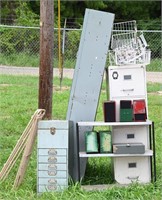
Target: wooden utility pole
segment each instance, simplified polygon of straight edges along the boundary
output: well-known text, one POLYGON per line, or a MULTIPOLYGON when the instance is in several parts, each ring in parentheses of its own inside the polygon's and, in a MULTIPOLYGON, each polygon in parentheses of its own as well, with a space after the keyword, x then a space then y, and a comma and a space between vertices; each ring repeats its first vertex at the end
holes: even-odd
POLYGON ((54 39, 54 0, 40 0, 40 59, 39 80, 39 98, 38 107, 41 109, 45 109, 46 111, 45 118, 47 119, 51 119, 52 117, 52 104, 53 84, 53 59, 54 39))

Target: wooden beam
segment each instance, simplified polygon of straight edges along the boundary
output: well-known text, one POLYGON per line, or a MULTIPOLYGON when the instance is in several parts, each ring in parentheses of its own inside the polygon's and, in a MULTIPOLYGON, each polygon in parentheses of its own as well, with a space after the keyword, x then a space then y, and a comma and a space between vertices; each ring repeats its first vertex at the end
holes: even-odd
POLYGON ((53 59, 54 39, 54 1, 52 0, 44 1, 46 0, 41 0, 40 3, 40 59, 39 80, 39 98, 38 107, 41 109, 45 109, 46 111, 45 118, 50 119, 52 118, 52 104, 53 84, 53 59))

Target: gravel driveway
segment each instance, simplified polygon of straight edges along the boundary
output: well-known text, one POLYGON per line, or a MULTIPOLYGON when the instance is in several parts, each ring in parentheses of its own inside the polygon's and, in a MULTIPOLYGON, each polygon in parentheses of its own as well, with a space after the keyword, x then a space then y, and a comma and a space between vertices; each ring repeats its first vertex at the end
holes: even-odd
MULTIPOLYGON (((39 74, 39 68, 29 67, 22 67, 8 66, 0 65, 0 74, 17 75, 25 75, 38 76, 39 74)), ((147 82, 160 83, 162 83, 162 72, 146 72, 146 74, 147 82)), ((72 79, 73 77, 74 69, 64 69, 63 72, 63 77, 69 78, 72 79)), ((59 75, 59 70, 54 68, 54 77, 58 77, 59 75)))

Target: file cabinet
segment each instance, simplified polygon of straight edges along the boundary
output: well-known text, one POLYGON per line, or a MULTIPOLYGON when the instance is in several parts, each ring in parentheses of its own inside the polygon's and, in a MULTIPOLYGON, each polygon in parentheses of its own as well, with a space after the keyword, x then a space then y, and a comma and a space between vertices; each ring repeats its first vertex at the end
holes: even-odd
POLYGON ((67 121, 53 120, 49 120, 47 121, 40 121, 38 125, 38 130, 37 159, 38 163, 37 164, 37 192, 39 193, 52 191, 50 192, 59 191, 60 191, 68 187, 68 148, 69 144, 68 139, 69 122, 67 121))

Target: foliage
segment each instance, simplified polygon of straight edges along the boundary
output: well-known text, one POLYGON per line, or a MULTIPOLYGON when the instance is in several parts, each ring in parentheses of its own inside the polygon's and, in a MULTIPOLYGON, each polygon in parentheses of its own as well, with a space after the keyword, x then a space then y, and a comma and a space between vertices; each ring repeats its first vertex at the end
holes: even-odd
POLYGON ((68 59, 73 58, 77 51, 78 51, 79 43, 80 43, 81 31, 69 31, 67 34, 66 39, 67 39, 66 43, 65 52, 65 57, 68 59))
MULTIPOLYGON (((156 142, 157 173, 157 180, 156 185, 152 184, 143 185, 137 184, 132 184, 127 187, 117 187, 112 185, 110 188, 102 191, 93 191, 87 192, 82 189, 80 183, 74 183, 70 181, 69 189, 62 192, 47 193, 37 196, 36 191, 36 172, 37 158, 36 145, 32 153, 25 178, 21 186, 16 190, 12 188, 14 179, 16 174, 19 163, 14 167, 5 182, 0 183, 0 199, 3 200, 16 200, 14 199, 23 200, 34 200, 38 199, 43 200, 51 199, 58 200, 65 200, 69 199, 76 200, 90 200, 92 199, 97 200, 101 199, 104 200, 108 199, 113 200, 115 199, 120 200, 130 200, 135 199, 146 200, 160 200, 162 195, 162 185, 161 166, 162 160, 162 137, 161 133, 162 129, 161 119, 157 111, 161 110, 162 106, 161 102, 162 98, 160 95, 155 95, 151 93, 148 93, 149 115, 151 120, 154 120, 155 124, 156 142)), ((37 108, 38 102, 38 77, 22 76, 14 76, 0 75, 0 86, 1 92, 0 99, 1 103, 0 130, 0 169, 1 169, 12 150, 18 139, 22 133, 34 112, 37 108)), ((59 79, 54 77, 53 113, 53 119, 65 119, 68 102, 70 87, 73 80, 64 79, 62 85, 62 90, 59 89, 59 79)), ((91 159, 88 163, 86 175, 84 182, 85 184, 89 183, 93 184, 94 182, 99 183, 101 178, 102 183, 112 182, 112 178, 109 172, 111 172, 110 163, 107 159, 91 159), (110 180, 107 180, 109 176, 110 180)), ((105 83, 104 83, 99 104, 99 108, 97 112, 97 118, 102 119, 103 112, 102 111, 102 101, 106 98, 105 93, 105 83)), ((154 92, 158 91, 160 87, 159 85, 149 84, 149 91, 154 92)))
POLYGON ((38 26, 39 24, 39 16, 30 10, 26 2, 23 2, 19 1, 20 3, 19 7, 17 7, 16 12, 17 19, 15 21, 16 25, 29 26, 38 26))
MULTIPOLYGON (((33 29, 21 29, 17 28, 11 29, 0 28, 0 33, 1 49, 1 53, 6 53, 7 55, 15 53, 24 52, 31 54, 34 52, 35 54, 39 52, 37 47, 39 46, 39 33, 37 34, 35 34, 35 30, 33 29)), ((37 30, 39 31, 39 29, 37 30)))
MULTIPOLYGON (((82 1, 78 0, 72 1, 64 0, 66 1, 61 1, 61 19, 63 24, 66 17, 70 26, 80 27, 82 23, 86 7, 87 8, 106 11, 107 12, 111 12, 115 13, 115 20, 118 21, 139 20, 146 21, 146 19, 150 23, 152 19, 156 19, 161 20, 161 1, 123 1, 125 0, 119 1, 112 1, 114 0, 106 1, 102 0, 94 1, 90 0, 82 1)), ((37 24, 38 26, 38 21, 40 13, 40 0, 24 1, 20 0, 16 1, 8 1, 2 0, 1 5, 2 3, 2 23, 7 23, 10 19, 11 23, 15 23, 15 18, 17 23, 23 23, 20 25, 33 25, 37 24)), ((58 5, 56 0, 54 3, 54 9, 55 19, 57 22, 58 9, 58 5)), ((158 29, 160 29, 160 25, 158 29)))

